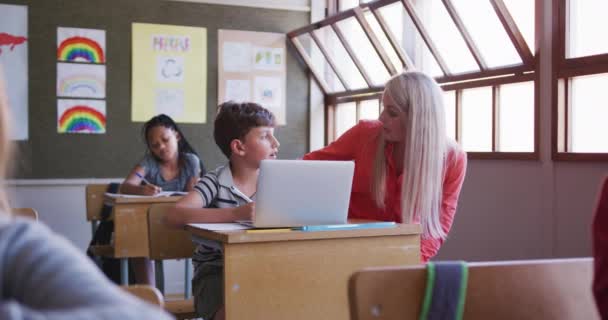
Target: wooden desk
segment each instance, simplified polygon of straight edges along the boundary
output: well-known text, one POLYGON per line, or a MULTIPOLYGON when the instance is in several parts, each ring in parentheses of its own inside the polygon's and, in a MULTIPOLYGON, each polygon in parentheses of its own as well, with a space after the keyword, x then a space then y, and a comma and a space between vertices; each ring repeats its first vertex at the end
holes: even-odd
POLYGON ((144 197, 140 198, 114 197, 110 197, 104 194, 104 203, 114 206, 110 219, 114 220, 114 235, 112 249, 113 257, 121 259, 121 284, 128 284, 128 262, 127 258, 142 257, 149 257, 150 253, 150 248, 148 218, 148 209, 152 204, 161 203, 173 203, 180 199, 180 196, 164 197, 144 197))
POLYGON ((211 231, 188 226, 187 230, 200 237, 218 241, 223 245, 225 268, 224 279, 226 315, 227 320, 243 319, 349 319, 347 279, 356 271, 366 267, 420 264, 420 226, 401 224, 393 228, 309 232, 295 231, 280 233, 248 233, 244 231, 211 231))

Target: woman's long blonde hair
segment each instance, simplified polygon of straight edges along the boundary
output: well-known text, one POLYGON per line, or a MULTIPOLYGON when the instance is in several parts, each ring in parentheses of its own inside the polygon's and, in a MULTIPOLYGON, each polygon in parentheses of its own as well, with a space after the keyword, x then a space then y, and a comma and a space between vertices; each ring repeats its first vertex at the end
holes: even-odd
POLYGON ((12 146, 9 140, 9 131, 10 133, 9 121, 8 98, 5 89, 2 66, 0 63, 0 184, 0 210, 3 212, 9 212, 9 207, 4 185, 7 174, 8 163, 12 152, 12 146))
MULTIPOLYGON (((421 72, 404 72, 391 78, 387 83, 384 91, 404 113, 405 143, 403 168, 404 176, 402 183, 401 199, 402 221, 410 224, 415 218, 419 218, 423 231, 423 237, 440 238, 445 239, 447 235, 442 228, 440 220, 444 163, 448 144, 446 136, 444 107, 442 90, 432 78, 421 72)), ((386 177, 385 137, 381 134, 375 158, 372 187, 372 193, 378 206, 384 208, 386 177)))

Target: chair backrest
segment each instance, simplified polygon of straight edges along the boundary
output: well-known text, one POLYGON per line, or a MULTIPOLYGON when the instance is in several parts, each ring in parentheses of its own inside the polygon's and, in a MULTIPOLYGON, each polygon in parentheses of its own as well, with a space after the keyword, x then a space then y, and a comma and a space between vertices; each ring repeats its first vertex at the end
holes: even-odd
MULTIPOLYGON (((469 275, 463 319, 599 319, 592 295, 591 288, 593 261, 589 257, 579 259, 566 259, 473 263, 469 263, 469 275)), ((426 283, 426 267, 422 265, 407 267, 370 268, 358 272, 351 276, 349 283, 349 302, 352 319, 359 320, 372 319, 376 320, 387 319, 418 319, 420 315, 426 283)))
POLYGON ((148 285, 132 285, 130 286, 121 286, 121 288, 135 296, 147 302, 160 307, 164 307, 164 300, 162 295, 160 291, 156 288, 152 286, 148 285))
POLYGON ((182 229, 178 229, 167 226, 164 222, 164 217, 168 209, 175 205, 171 203, 163 203, 151 205, 148 211, 149 238, 150 240, 150 254, 149 258, 154 260, 173 259, 188 258, 192 257, 195 248, 191 238, 190 233, 182 229))
POLYGON ((92 221, 101 220, 100 212, 103 206, 104 196, 108 186, 108 184, 88 184, 85 189, 86 195, 86 213, 87 221, 92 221))
POLYGON ((37 221, 38 219, 38 214, 36 210, 32 208, 11 208, 11 212, 15 215, 18 216, 32 219, 37 221))

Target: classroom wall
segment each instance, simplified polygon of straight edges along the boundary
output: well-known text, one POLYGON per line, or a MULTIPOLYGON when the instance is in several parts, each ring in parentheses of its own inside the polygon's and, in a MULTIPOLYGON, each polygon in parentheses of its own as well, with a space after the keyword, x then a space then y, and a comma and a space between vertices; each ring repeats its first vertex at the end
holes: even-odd
POLYGON ((608 162, 555 162, 551 160, 551 116, 553 107, 550 88, 550 60, 552 41, 548 36, 551 30, 550 20, 553 14, 553 1, 543 1, 543 36, 540 40, 542 51, 541 76, 543 80, 540 98, 541 135, 540 161, 476 160, 470 160, 453 229, 436 259, 496 260, 591 256, 590 226, 597 195, 601 182, 608 172, 608 162))
MULTIPOLYGON (((15 178, 24 179, 109 178, 125 176, 142 157, 146 148, 140 135, 143 122, 131 122, 131 53, 131 24, 135 22, 204 27, 207 31, 207 88, 200 88, 207 91, 207 124, 180 124, 182 131, 198 152, 207 168, 215 168, 226 160, 213 141, 213 121, 217 108, 218 51, 217 44, 217 29, 226 29, 285 33, 310 22, 310 12, 159 0, 115 0, 107 1, 79 0, 7 0, 2 3, 28 5, 29 25, 29 140, 17 143, 20 159, 16 166, 15 178), (57 134, 56 60, 57 30, 58 26, 100 29, 106 30, 106 75, 107 133, 102 135, 57 134)), ((287 108, 287 125, 276 129, 276 136, 281 142, 280 158, 294 158, 300 156, 307 150, 309 81, 304 68, 299 64, 292 48, 287 46, 286 58, 287 70, 286 86, 287 108)))

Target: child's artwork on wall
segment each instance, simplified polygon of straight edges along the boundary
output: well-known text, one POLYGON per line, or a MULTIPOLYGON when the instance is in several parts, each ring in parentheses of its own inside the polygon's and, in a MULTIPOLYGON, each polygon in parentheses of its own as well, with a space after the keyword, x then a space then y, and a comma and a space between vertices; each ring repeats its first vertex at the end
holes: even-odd
POLYGON ((206 113, 207 89, 206 85, 207 71, 207 34, 205 28, 138 23, 133 23, 132 31, 132 121, 143 122, 160 113, 164 113, 173 118, 176 122, 187 123, 206 123, 206 113))
POLYGON ((102 65, 78 64, 68 63, 57 63, 57 97, 64 97, 89 98, 105 98, 106 67, 102 65))
POLYGON ((278 77, 255 77, 254 82, 254 101, 272 110, 278 109, 282 101, 281 79, 278 77))
POLYGON ((78 28, 69 28, 59 27, 57 30, 57 60, 62 61, 90 63, 102 64, 106 62, 105 55, 106 50, 105 45, 105 30, 88 29, 78 28))
POLYGON ((0 4, 0 75, 4 80, 4 84, 8 99, 8 103, 11 115, 11 129, 10 138, 14 140, 28 140, 28 33, 27 6, 0 4))
POLYGON ((284 66, 283 59, 284 61, 284 52, 283 48, 254 47, 254 61, 255 69, 260 70, 269 70, 280 71, 282 66, 284 66))
POLYGON ((226 80, 225 93, 225 101, 231 100, 238 101, 251 101, 251 81, 248 79, 244 80, 234 79, 226 80))
POLYGON ((220 103, 231 100, 239 102, 252 101, 260 104, 274 113, 278 125, 286 125, 286 72, 285 49, 285 34, 230 30, 218 30, 218 65, 220 66, 218 74, 218 102, 220 103))
POLYGON ((59 99, 57 105, 58 113, 57 126, 59 134, 60 133, 102 134, 106 132, 106 103, 102 100, 81 100, 59 99))

